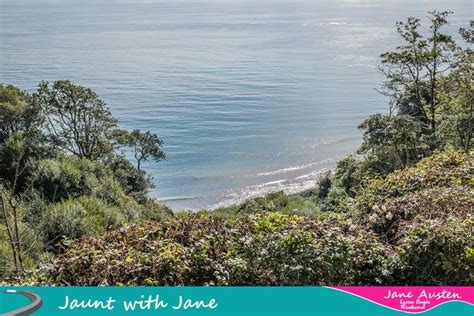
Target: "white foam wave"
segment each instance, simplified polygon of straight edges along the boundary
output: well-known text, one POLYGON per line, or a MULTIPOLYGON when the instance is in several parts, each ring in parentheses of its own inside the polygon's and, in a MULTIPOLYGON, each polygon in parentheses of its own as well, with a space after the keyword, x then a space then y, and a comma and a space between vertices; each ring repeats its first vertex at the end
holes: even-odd
POLYGON ((215 209, 241 203, 249 199, 260 197, 273 192, 282 191, 287 194, 294 194, 313 188, 318 182, 322 174, 327 173, 330 169, 328 168, 323 168, 292 180, 280 180, 268 182, 262 184, 250 186, 240 190, 235 190, 225 195, 223 200, 217 204, 209 205, 207 209, 215 209))
POLYGON ((314 162, 297 166, 284 168, 266 172, 257 173, 256 175, 259 176, 268 176, 282 174, 287 173, 293 171, 300 170, 308 168, 326 163, 329 163, 334 161, 334 159, 330 158, 321 161, 315 162, 314 162))

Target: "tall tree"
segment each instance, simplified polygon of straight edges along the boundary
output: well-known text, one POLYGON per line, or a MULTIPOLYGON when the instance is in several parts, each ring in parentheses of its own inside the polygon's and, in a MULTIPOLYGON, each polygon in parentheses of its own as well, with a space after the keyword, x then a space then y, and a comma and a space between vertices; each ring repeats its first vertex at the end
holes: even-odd
POLYGON ((459 32, 465 43, 457 46, 451 62, 452 66, 451 72, 441 80, 442 88, 442 92, 441 96, 443 103, 441 114, 439 134, 438 138, 444 141, 444 145, 451 147, 460 148, 466 152, 470 152, 474 131, 474 96, 473 83, 474 73, 473 69, 474 61, 474 53, 471 47, 474 42, 474 21, 470 21, 470 28, 461 28, 459 32))
POLYGON ((473 67, 474 63, 474 52, 471 47, 474 43, 474 20, 470 20, 470 29, 462 28, 460 30, 460 34, 469 47, 465 49, 460 48, 460 53, 458 53, 458 60, 457 67, 454 74, 458 78, 458 85, 462 98, 466 114, 465 125, 465 132, 459 133, 465 137, 461 137, 464 147, 465 152, 468 153, 471 148, 471 143, 474 136, 474 89, 473 85, 474 71, 473 67))
POLYGON ((397 31, 404 41, 403 45, 397 47, 395 51, 381 54, 382 64, 381 70, 387 78, 384 84, 384 93, 391 97, 391 104, 402 114, 410 115, 417 119, 429 129, 432 135, 436 130, 436 113, 439 103, 438 92, 440 88, 439 77, 450 70, 451 65, 449 61, 455 46, 452 37, 441 32, 441 28, 447 24, 447 18, 451 12, 447 11, 441 12, 433 11, 429 12, 431 25, 428 38, 424 38, 420 31, 421 24, 419 19, 412 17, 408 18, 406 22, 397 22, 397 31))
POLYGON ((0 142, 4 142, 8 137, 16 132, 24 132, 30 129, 35 123, 37 118, 35 109, 29 104, 29 96, 18 88, 11 85, 3 86, 5 85, 0 85, 0 142))
POLYGON ((44 138, 40 130, 41 124, 41 120, 37 109, 31 103, 30 96, 26 93, 15 87, 10 85, 8 86, 0 85, 0 181, 11 183, 16 182, 13 188, 15 194, 23 188, 25 180, 28 174, 26 167, 27 161, 32 157, 37 157, 44 154, 44 138), (17 175, 16 167, 25 171, 17 175))
POLYGON ((383 174, 398 169, 402 169, 420 159, 424 153, 424 149, 421 124, 408 115, 399 115, 393 116, 378 114, 374 114, 364 121, 359 127, 363 132, 363 142, 358 152, 361 154, 368 154, 378 158, 379 164, 372 166, 383 174))
POLYGON ((395 51, 383 53, 381 56, 382 67, 380 69, 386 78, 383 88, 383 92, 391 97, 391 104, 393 107, 390 111, 392 114, 396 109, 408 115, 419 116, 420 120, 427 121, 427 115, 424 110, 423 103, 423 87, 422 82, 424 78, 423 73, 423 67, 425 63, 425 54, 427 43, 419 32, 420 22, 419 18, 409 17, 406 22, 396 22, 397 31, 404 41, 403 45, 397 47, 395 51), (405 102, 411 99, 412 105, 408 107, 405 102))
POLYGON ((96 160, 105 156, 113 151, 112 135, 117 126, 117 121, 112 115, 105 102, 100 99, 95 92, 88 88, 83 87, 66 80, 55 81, 51 87, 47 82, 42 82, 39 86, 38 90, 34 95, 34 103, 41 108, 44 117, 46 122, 47 133, 52 142, 62 149, 79 157, 92 160, 96 160))
POLYGON ((436 110, 439 104, 438 92, 439 88, 439 77, 444 73, 450 70, 451 66, 452 54, 455 48, 455 44, 451 36, 442 33, 440 29, 445 25, 448 24, 447 19, 448 15, 452 13, 451 11, 437 12, 439 11, 429 11, 431 21, 430 32, 428 39, 429 46, 427 54, 428 59, 425 66, 428 76, 428 87, 430 94, 429 110, 431 129, 434 134, 436 130, 436 110))

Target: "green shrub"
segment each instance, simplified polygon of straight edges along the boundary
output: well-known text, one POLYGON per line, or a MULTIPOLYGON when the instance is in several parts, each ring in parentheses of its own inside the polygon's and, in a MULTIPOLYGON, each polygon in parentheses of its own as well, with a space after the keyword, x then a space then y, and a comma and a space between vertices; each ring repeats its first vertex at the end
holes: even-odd
POLYGON ((259 197, 248 200, 240 204, 221 208, 207 212, 215 216, 219 216, 225 218, 233 218, 255 213, 270 211, 275 211, 292 214, 303 214, 310 217, 315 216, 319 209, 318 204, 318 199, 314 192, 307 191, 300 194, 286 194, 282 191, 271 193, 263 197, 259 197))
POLYGON ((384 178, 377 177, 370 180, 357 197, 356 209, 363 214, 371 213, 374 207, 379 207, 385 203, 388 199, 400 197, 426 189, 437 188, 450 190, 450 188, 460 186, 473 189, 474 183, 472 175, 474 172, 474 156, 472 152, 469 154, 459 151, 453 151, 449 152, 443 152, 425 159, 416 165, 390 174, 384 178))
POLYGON ((79 158, 74 156, 64 156, 58 159, 49 159, 40 161, 33 175, 32 180, 33 186, 40 196, 47 201, 51 202, 55 202, 70 198, 76 198, 80 196, 95 196, 107 200, 108 202, 117 204, 124 193, 120 185, 113 177, 112 173, 101 163, 79 158))
POLYGON ((43 225, 42 230, 48 243, 53 243, 60 240, 65 237, 78 238, 85 236, 92 233, 92 228, 89 227, 91 223, 86 216, 86 209, 79 203, 71 200, 67 200, 50 206, 45 211, 43 218, 43 225))
POLYGON ((455 187, 448 189, 437 188, 419 191, 400 197, 387 199, 383 204, 372 206, 370 214, 365 214, 361 219, 361 223, 373 231, 380 235, 383 240, 393 244, 397 243, 399 239, 403 237, 403 228, 413 222, 417 222, 424 218, 433 218, 445 220, 453 216, 460 219, 461 222, 468 217, 474 204, 473 202, 474 190, 463 187, 455 187))
POLYGON ((147 200, 147 194, 150 189, 154 187, 151 177, 147 175, 144 171, 138 169, 128 160, 122 156, 115 156, 107 161, 107 167, 113 171, 114 176, 119 182, 127 195, 133 196, 137 201, 144 202, 147 200))
POLYGON ((319 179, 318 186, 318 195, 319 199, 325 199, 327 196, 332 186, 332 179, 330 173, 326 173, 319 179))
POLYGON ((45 231, 52 230, 51 236, 58 235, 83 239, 63 241, 61 253, 37 280, 37 284, 80 285, 382 285, 413 285, 470 284, 473 280, 469 269, 472 264, 474 249, 470 230, 472 223, 470 216, 473 204, 472 155, 448 151, 426 159, 414 166, 389 175, 384 179, 371 179, 360 188, 357 197, 351 198, 341 186, 332 186, 324 202, 331 205, 327 212, 320 212, 316 205, 319 201, 315 192, 305 196, 276 193, 216 212, 182 213, 175 216, 166 213, 166 209, 150 200, 140 204, 132 198, 122 198, 119 205, 111 205, 104 199, 83 196, 48 206, 45 231), (161 221, 141 222, 144 218, 155 218, 156 214, 161 221), (307 206, 311 216, 302 216, 307 206))
POLYGON ((0 279, 6 278, 7 276, 11 275, 11 274, 14 269, 12 257, 12 254, 11 247, 8 242, 8 239, 5 227, 6 226, 0 225, 0 279))
POLYGON ((332 187, 327 194, 326 198, 321 202, 321 210, 328 212, 332 211, 333 212, 338 212, 345 208, 348 203, 350 199, 346 192, 341 188, 339 187, 332 187))
POLYGON ((348 196, 354 197, 360 188, 362 184, 363 177, 364 171, 364 164, 353 157, 350 156, 345 158, 338 161, 337 164, 334 176, 334 178, 338 186, 343 189, 348 196))
POLYGON ((456 217, 450 217, 446 220, 425 218, 418 220, 405 228, 403 236, 397 244, 397 248, 399 260, 395 270, 397 277, 395 283, 399 285, 471 285, 474 281, 471 270, 473 263, 472 250, 474 245, 472 237, 472 222, 469 218, 463 219, 456 217))
POLYGON ((238 220, 227 220, 202 213, 196 214, 182 214, 175 220, 124 227, 108 232, 101 238, 91 238, 70 244, 66 252, 58 257, 53 266, 46 274, 47 280, 53 284, 97 285, 247 285, 269 285, 378 284, 388 274, 386 261, 388 249, 378 243, 376 236, 359 229, 350 230, 342 216, 330 216, 324 219, 311 219, 296 215, 269 212, 244 216, 238 220))
POLYGON ((81 238, 87 236, 93 236, 105 233, 112 225, 122 224, 135 221, 139 219, 142 209, 133 199, 129 198, 126 203, 118 207, 108 204, 103 200, 91 197, 81 197, 73 200, 65 200, 54 204, 50 204, 44 211, 42 222, 42 230, 47 244, 51 249, 55 249, 54 245, 59 243, 63 238, 81 238))

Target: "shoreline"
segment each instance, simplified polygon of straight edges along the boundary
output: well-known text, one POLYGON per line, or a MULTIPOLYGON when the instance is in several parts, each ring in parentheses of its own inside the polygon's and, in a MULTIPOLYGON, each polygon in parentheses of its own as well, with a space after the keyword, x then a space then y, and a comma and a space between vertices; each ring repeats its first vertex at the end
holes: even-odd
POLYGON ((251 200, 264 197, 270 194, 282 192, 286 195, 296 195, 312 189, 317 185, 321 177, 325 174, 333 174, 336 167, 334 164, 332 167, 320 169, 311 173, 311 179, 303 182, 291 183, 299 178, 288 179, 284 179, 277 181, 271 181, 275 184, 289 182, 287 186, 277 187, 268 187, 267 189, 257 190, 252 192, 251 189, 268 184, 267 182, 260 185, 250 186, 239 190, 247 190, 248 188, 247 194, 233 193, 234 197, 223 199, 220 202, 208 204, 203 207, 183 207, 178 209, 167 204, 168 201, 195 200, 206 199, 210 197, 189 197, 167 198, 162 199, 154 198, 155 201, 171 209, 174 213, 187 212, 212 211, 224 208, 237 206, 251 200))
POLYGON ((290 167, 279 169, 274 171, 260 172, 254 175, 258 176, 284 174, 283 170, 290 172, 293 170, 301 170, 308 169, 309 173, 284 179, 273 180, 236 189, 234 192, 225 193, 221 195, 191 196, 155 198, 153 200, 169 208, 174 213, 186 212, 213 211, 237 206, 247 202, 258 198, 262 198, 270 194, 282 192, 286 195, 297 195, 303 193, 316 187, 319 181, 323 175, 328 174, 333 175, 338 161, 348 157, 354 157, 357 161, 363 158, 355 152, 350 152, 345 154, 300 166, 290 167), (208 203, 204 206, 200 207, 179 207, 173 206, 173 203, 167 204, 171 201, 210 200, 214 198, 219 201, 208 203), (324 165, 328 163, 328 166, 312 169, 309 167, 317 165, 324 165))

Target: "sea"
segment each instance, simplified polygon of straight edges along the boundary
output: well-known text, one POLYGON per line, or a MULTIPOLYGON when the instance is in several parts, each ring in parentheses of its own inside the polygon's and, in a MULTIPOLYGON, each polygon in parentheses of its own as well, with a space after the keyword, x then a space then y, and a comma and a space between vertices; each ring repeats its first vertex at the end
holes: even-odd
POLYGON ((33 92, 40 81, 66 79, 91 88, 107 103, 123 128, 149 130, 163 138, 167 160, 159 162, 148 161, 143 167, 154 179, 155 187, 149 194, 176 210, 196 210, 224 206, 275 191, 296 192, 313 187, 324 173, 334 167, 338 159, 355 153, 363 140, 357 125, 371 114, 388 112, 388 98, 377 91, 385 80, 379 70, 381 53, 392 50, 401 43, 394 24, 411 16, 419 17, 426 24, 429 10, 451 10, 450 25, 444 31, 455 36, 459 27, 468 25, 473 16, 473 1, 365 0, 36 0, 0 0, 0 81, 33 92))

